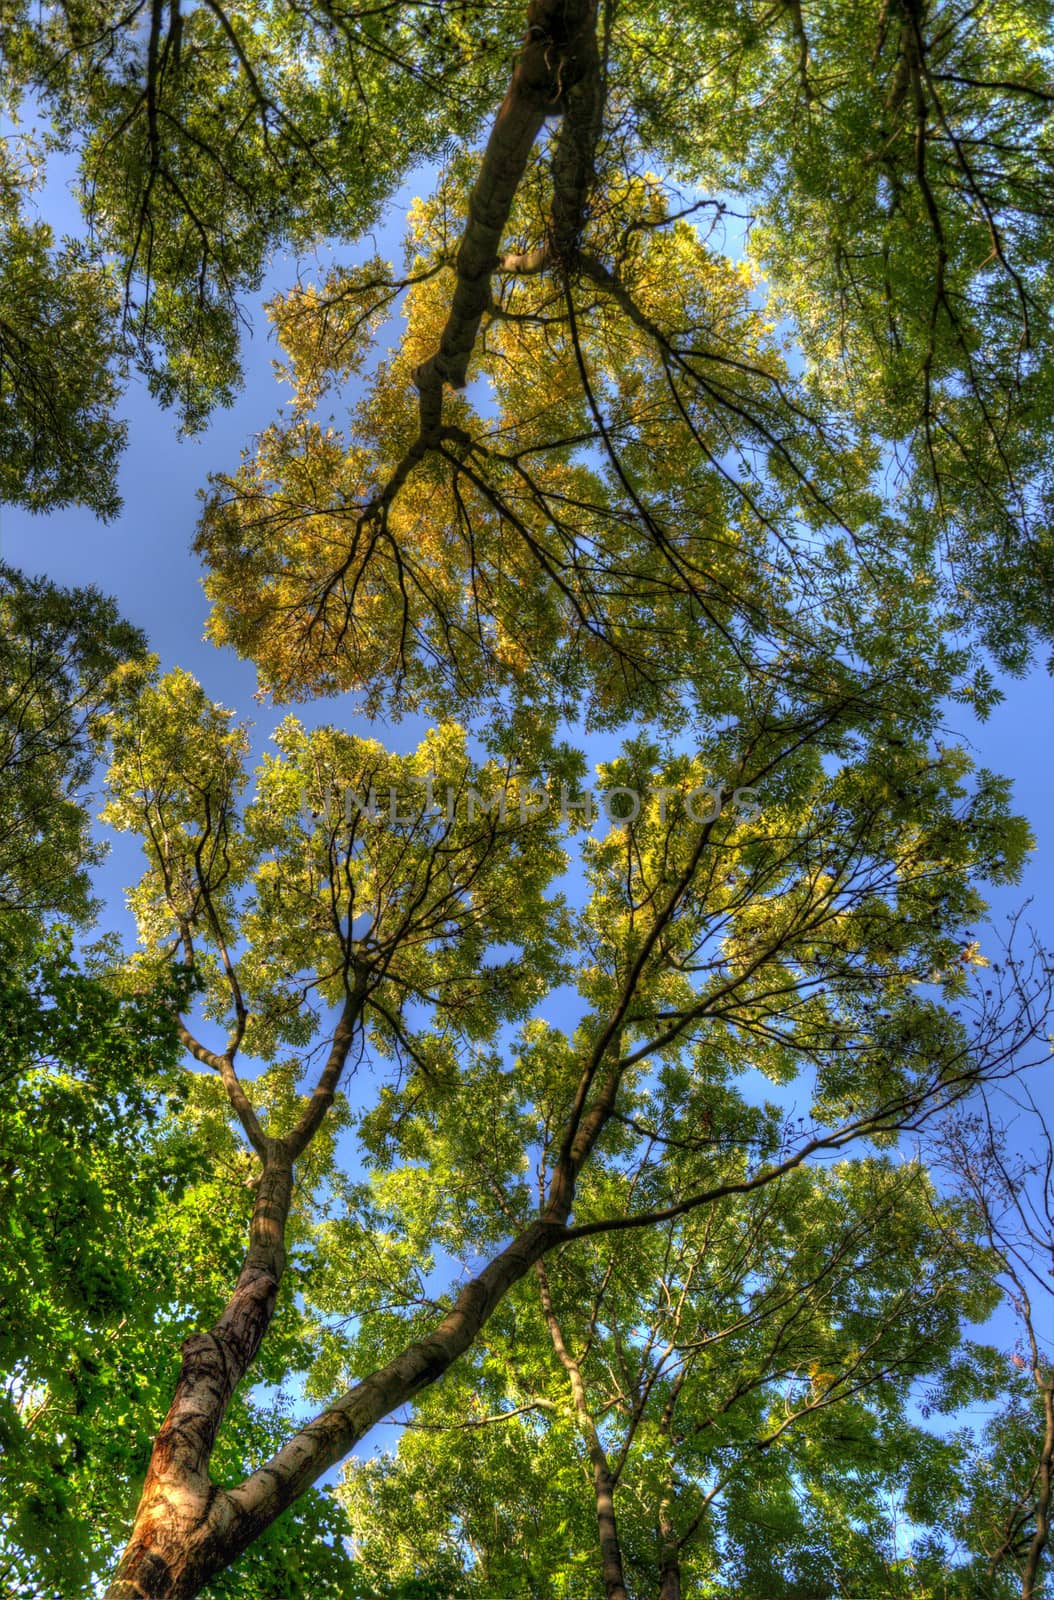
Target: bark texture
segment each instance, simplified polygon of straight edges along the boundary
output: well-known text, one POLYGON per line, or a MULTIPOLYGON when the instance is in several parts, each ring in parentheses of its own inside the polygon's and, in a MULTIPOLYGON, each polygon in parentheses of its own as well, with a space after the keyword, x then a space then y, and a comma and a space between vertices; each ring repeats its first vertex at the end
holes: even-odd
POLYGON ((209 1480, 209 1464, 216 1437, 233 1394, 253 1361, 272 1318, 285 1263, 284 1234, 292 1192, 292 1160, 280 1143, 270 1141, 256 1190, 247 1255, 233 1294, 218 1322, 208 1331, 193 1335, 183 1344, 181 1366, 172 1403, 156 1439, 130 1540, 106 1600, 159 1600, 194 1595, 225 1546, 231 1523, 225 1495, 209 1480))

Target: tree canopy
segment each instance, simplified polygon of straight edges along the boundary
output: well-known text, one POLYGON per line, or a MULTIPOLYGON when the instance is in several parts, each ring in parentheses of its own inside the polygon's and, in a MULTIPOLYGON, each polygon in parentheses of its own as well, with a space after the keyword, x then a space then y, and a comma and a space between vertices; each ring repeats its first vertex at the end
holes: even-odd
POLYGON ((1050 1562, 1051 1370, 1023 1284, 1050 1204, 1010 1239, 1004 1202, 1022 1186, 1049 1197, 1050 1161, 1014 1176, 986 1107, 1044 1053, 1052 962, 1041 948, 992 952, 983 925, 988 887, 1016 883, 1032 843, 1006 780, 978 765, 945 728, 949 704, 987 713, 1051 628, 1051 8, 1043 3, 535 0, 523 6, 82 0, 3 12, 6 112, 45 131, 10 133, 0 174, 0 410, 6 499, 115 513, 121 384, 136 370, 191 430, 235 392, 245 306, 283 254, 327 242, 333 265, 270 296, 286 404, 206 491, 197 536, 215 641, 255 663, 261 698, 283 705, 353 691, 365 716, 433 722, 414 751, 288 715, 254 770, 247 727, 182 667, 163 672, 107 600, 2 573, 8 698, 0 709, 0 934, 10 945, 3 1181, 15 1186, 5 1435, 23 1509, 0 1551, 11 1599, 71 1580, 120 1600, 224 1596, 604 1594, 608 1598, 1039 1595, 1050 1562), (88 778, 106 763, 106 824, 142 842, 137 949, 73 948, 60 923, 90 914, 88 778), (77 155, 85 233, 58 245, 31 212, 35 165, 57 149, 77 155), (1004 1293, 1025 1319, 1019 1366, 972 1337, 1004 1293), (413 184, 401 263, 380 257, 371 230, 400 186, 413 184), (922 1424, 1000 1394, 1007 1403, 981 1442, 922 1424), (398 1417, 397 1447, 366 1459, 351 1454, 377 1423, 398 1417), (596 768, 594 733, 622 740, 596 768), (68 1252, 47 1238, 83 1216, 68 1252))

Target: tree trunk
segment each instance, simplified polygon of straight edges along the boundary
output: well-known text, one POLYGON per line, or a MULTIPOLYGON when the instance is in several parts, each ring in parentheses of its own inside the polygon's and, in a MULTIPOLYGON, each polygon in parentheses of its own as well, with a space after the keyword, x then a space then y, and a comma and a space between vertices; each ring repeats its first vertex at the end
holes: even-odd
POLYGON ((1039 1463, 1035 1530, 1027 1555, 1022 1576, 1022 1600, 1033 1600, 1040 1562, 1049 1540, 1052 1493, 1052 1479, 1054 1475, 1054 1373, 1048 1372, 1045 1378, 1040 1379, 1043 1399, 1045 1421, 1044 1436, 1039 1463))
POLYGON ((660 1568, 659 1600, 681 1600, 682 1593, 680 1559, 681 1544, 670 1516, 669 1500, 664 1500, 659 1512, 660 1568))
POLYGON ((630 1600, 626 1586, 614 1505, 614 1484, 606 1463, 597 1458, 604 1453, 591 1450, 602 1575, 606 1600, 630 1600))
POLYGON ((567 1372, 581 1432, 588 1452, 592 1469, 602 1577, 605 1600, 629 1600, 625 1579, 614 1502, 615 1479, 588 1404, 586 1391, 578 1363, 566 1346, 553 1305, 549 1284, 543 1261, 539 1260, 536 1265, 544 1314, 556 1354, 567 1372))
POLYGON ((681 1600, 682 1592, 679 1553, 675 1550, 663 1553, 660 1574, 659 1600, 681 1600))
MULTIPOLYGON (((412 1343, 384 1367, 369 1375, 293 1436, 272 1459, 232 1490, 220 1490, 210 1484, 200 1456, 200 1441, 217 1430, 216 1400, 227 1335, 219 1335, 239 1302, 237 1293, 215 1330, 187 1341, 177 1393, 156 1444, 130 1543, 104 1600, 193 1600, 205 1583, 229 1566, 289 1506, 330 1467, 343 1458, 372 1426, 438 1379, 471 1344, 502 1297, 566 1231, 559 1219, 543 1218, 529 1225, 466 1287, 432 1333, 412 1343), (184 1427, 189 1430, 190 1449, 184 1449, 184 1427)), ((239 1318, 252 1313, 245 1298, 236 1307, 239 1318)), ((226 1385, 228 1401, 237 1380, 226 1385)))
POLYGON ((129 1542, 106 1600, 183 1600, 197 1593, 212 1566, 212 1557, 230 1531, 231 1511, 226 1496, 209 1481, 209 1464, 215 1440, 231 1398, 254 1359, 273 1316, 278 1289, 285 1267, 284 1233, 292 1192, 292 1159, 280 1143, 270 1141, 256 1189, 247 1256, 230 1301, 214 1328, 186 1339, 173 1400, 156 1439, 129 1542))
POLYGON ((415 464, 439 444, 442 435, 444 386, 463 389, 479 330, 491 300, 491 283, 507 221, 535 144, 547 118, 564 113, 567 99, 572 99, 572 132, 559 142, 555 166, 554 223, 562 247, 570 252, 583 223, 582 206, 592 175, 593 151, 601 117, 595 0, 529 0, 526 39, 488 137, 476 182, 469 197, 468 216, 455 261, 456 278, 448 316, 437 350, 415 370, 414 379, 419 392, 419 434, 387 482, 377 504, 390 503, 415 464))

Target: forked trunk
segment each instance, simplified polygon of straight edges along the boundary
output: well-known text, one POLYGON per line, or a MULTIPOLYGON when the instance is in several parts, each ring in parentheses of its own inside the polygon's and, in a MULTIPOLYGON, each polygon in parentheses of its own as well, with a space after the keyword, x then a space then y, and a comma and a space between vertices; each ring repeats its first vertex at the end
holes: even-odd
MULTIPOLYGON (((188 1340, 175 1400, 156 1443, 131 1539, 105 1600, 191 1600, 207 1582, 227 1567, 320 1476, 344 1457, 374 1425, 438 1379, 468 1349, 500 1300, 564 1233, 562 1216, 533 1221, 470 1282, 431 1333, 413 1342, 384 1367, 368 1375, 290 1438, 277 1454, 234 1488, 222 1491, 209 1484, 200 1444, 214 1423, 218 1427, 216 1387, 225 1347, 217 1335, 231 1316, 237 1295, 214 1331, 188 1340)), ((252 1309, 243 1302, 242 1316, 252 1309)))
POLYGON ((148 1481, 137 1513, 133 1534, 105 1600, 192 1600, 211 1577, 228 1564, 225 1555, 229 1532, 224 1493, 210 1486, 203 1492, 187 1487, 148 1481))

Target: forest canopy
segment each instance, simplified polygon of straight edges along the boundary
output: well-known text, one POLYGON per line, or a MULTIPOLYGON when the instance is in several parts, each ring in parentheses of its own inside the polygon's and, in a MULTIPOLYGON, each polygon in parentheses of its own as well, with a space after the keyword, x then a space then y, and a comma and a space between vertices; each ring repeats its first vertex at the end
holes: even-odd
POLYGON ((1047 1057, 1052 958, 1019 918, 1004 949, 986 921, 990 895, 1018 883, 1034 841, 1006 780, 977 761, 948 718, 984 718, 1052 638, 1052 8, 1037 2, 532 0, 524 5, 268 0, 84 0, 35 8, 8 0, 0 17, 5 122, 0 191, 0 496, 35 513, 75 506, 115 518, 127 396, 141 385, 193 433, 238 391, 243 327, 266 278, 279 384, 240 456, 205 484, 194 541, 215 645, 254 664, 260 702, 283 709, 262 761, 246 720, 179 663, 161 663, 107 597, 0 568, 0 931, 4 960, 0 1173, 11 1237, 4 1248, 1 1595, 119 1600, 588 1596, 617 1600, 988 1597, 1049 1594, 1054 1376, 1041 1308, 1054 1225, 1047 1057), (96 929, 95 872, 110 832, 142 845, 134 949, 96 929), (55 161, 76 162, 83 228, 56 240, 41 185, 55 161), (380 254, 374 230, 410 192, 399 260, 380 254), (1010 1343, 984 1334, 999 1305, 1010 1343), (289 264, 325 247, 317 274, 289 264))

